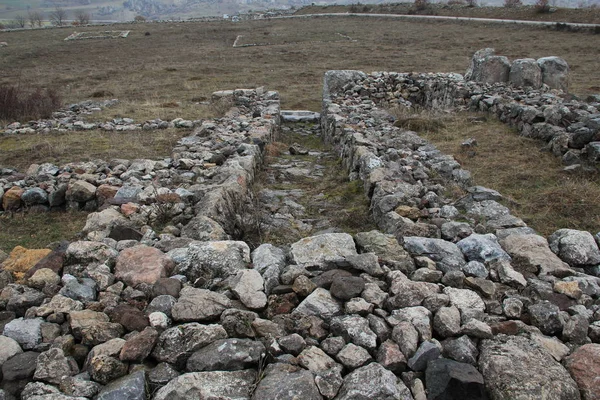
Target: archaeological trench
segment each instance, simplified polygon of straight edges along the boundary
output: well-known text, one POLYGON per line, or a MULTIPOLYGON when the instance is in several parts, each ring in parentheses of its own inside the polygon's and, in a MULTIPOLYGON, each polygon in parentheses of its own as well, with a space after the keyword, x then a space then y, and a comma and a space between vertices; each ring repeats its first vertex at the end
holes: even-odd
POLYGON ((501 204, 502 193, 473 184, 470 173, 415 133, 397 127, 384 105, 487 112, 516 128, 521 135, 538 139, 570 168, 594 168, 600 158, 600 98, 592 96, 586 103, 561 96, 568 83, 568 66, 559 57, 510 61, 487 48, 476 53, 467 74, 410 74, 386 72, 330 71, 325 74, 322 113, 280 111, 278 93, 261 88, 216 92, 212 100, 233 104, 226 116, 209 121, 148 121, 140 125, 127 118, 98 125, 86 123, 81 114, 98 106, 89 102, 55 113, 55 119, 8 126, 5 135, 72 129, 159 129, 169 126, 193 128, 193 134, 180 140, 168 158, 157 160, 119 160, 73 163, 60 167, 49 164, 33 165, 24 173, 5 168, 0 171, 0 195, 4 212, 28 209, 82 209, 91 213, 78 241, 53 244, 50 249, 15 248, 3 261, 0 276, 0 399, 236 399, 345 399, 538 399, 561 400, 600 399, 600 254, 595 233, 563 228, 543 238, 501 204), (353 235, 343 232, 340 220, 365 228, 353 235), (332 179, 337 197, 319 186, 332 179), (357 193, 359 200, 342 201, 357 193), (448 197, 460 189, 460 198, 448 197))

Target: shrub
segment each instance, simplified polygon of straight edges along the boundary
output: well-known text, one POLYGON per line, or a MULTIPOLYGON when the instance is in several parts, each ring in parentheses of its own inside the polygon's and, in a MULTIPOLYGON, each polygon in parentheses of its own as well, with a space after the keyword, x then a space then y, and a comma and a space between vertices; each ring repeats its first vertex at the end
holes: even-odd
POLYGON ((414 5, 417 11, 422 11, 428 8, 429 6, 429 0, 415 0, 414 3, 414 5))
POLYGON ((523 4, 521 0, 504 0, 504 7, 508 8, 512 8, 522 6, 523 4))
POLYGON ((44 90, 40 88, 35 88, 27 90, 20 86, 16 86, 0 85, 0 119, 15 121, 20 121, 30 119, 46 118, 51 116, 52 113, 61 106, 61 102, 60 97, 56 91, 51 89, 44 90))
POLYGON ((135 23, 136 22, 145 22, 146 20, 146 18, 144 16, 138 15, 134 18, 135 23))
POLYGON ((478 5, 477 0, 466 0, 468 8, 469 7, 477 7, 478 5))
POLYGON ((539 13, 548 13, 550 10, 550 5, 549 0, 537 0, 534 6, 535 10, 539 13))

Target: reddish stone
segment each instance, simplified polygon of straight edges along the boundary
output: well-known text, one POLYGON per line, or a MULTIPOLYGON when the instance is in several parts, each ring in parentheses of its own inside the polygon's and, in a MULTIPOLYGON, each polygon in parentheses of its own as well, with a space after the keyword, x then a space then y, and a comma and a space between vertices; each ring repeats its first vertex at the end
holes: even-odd
POLYGON ((21 197, 24 192, 22 188, 15 186, 4 193, 2 200, 2 206, 4 210, 9 211, 13 211, 18 209, 21 205, 21 197))
POLYGON ((141 332, 149 325, 149 321, 146 315, 142 311, 135 307, 127 304, 120 304, 113 308, 109 313, 110 321, 116 323, 121 324, 127 331, 136 331, 141 332))
POLYGON ((125 204, 122 204, 120 207, 121 211, 125 216, 129 216, 139 211, 139 205, 135 203, 129 202, 125 204))
POLYGON ((519 324, 517 322, 510 320, 512 321, 505 321, 501 322, 491 325, 492 333, 495 335, 502 333, 508 335, 517 335, 520 330, 519 324))
POLYGON ((159 279, 168 276, 174 267, 174 261, 158 249, 144 245, 140 245, 125 249, 120 253, 116 260, 115 273, 116 279, 124 281, 128 285, 134 287, 141 283, 146 283, 152 285, 159 279))
POLYGON ((578 385, 583 396, 583 400, 600 400, 600 344, 587 344, 582 346, 566 358, 566 366, 572 376, 578 385))
POLYGON ((274 315, 286 314, 290 313, 299 303, 299 301, 295 293, 289 293, 281 295, 272 295, 268 297, 267 315, 270 320, 274 315))
POLYGON ((136 334, 135 334, 127 339, 126 343, 123 346, 120 353, 120 359, 123 361, 127 361, 140 362, 149 356, 155 345, 159 335, 155 328, 148 327, 141 332, 136 334))
POLYGON ((104 184, 97 187, 96 194, 98 200, 98 204, 102 204, 108 199, 113 199, 119 189, 118 187, 110 185, 104 184))

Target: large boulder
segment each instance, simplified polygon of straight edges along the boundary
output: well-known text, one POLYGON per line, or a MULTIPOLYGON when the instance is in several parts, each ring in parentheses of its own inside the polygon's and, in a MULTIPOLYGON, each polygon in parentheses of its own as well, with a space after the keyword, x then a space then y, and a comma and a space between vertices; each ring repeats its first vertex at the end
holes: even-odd
POLYGON ((293 365, 277 363, 268 365, 264 372, 264 376, 257 385, 251 400, 276 399, 282 399, 322 400, 322 397, 317 387, 312 372, 293 365))
POLYGON ((96 399, 99 400, 119 400, 123 399, 132 400, 143 400, 147 399, 147 389, 145 373, 142 369, 111 382, 101 390, 96 399))
POLYGON ((181 236, 201 241, 217 241, 230 239, 229 237, 219 223, 208 217, 199 215, 191 219, 188 224, 184 226, 181 232, 181 236))
POLYGON ((533 234, 511 234, 500 240, 500 244, 504 249, 512 258, 512 264, 516 270, 526 275, 536 274, 549 275, 565 275, 571 273, 569 265, 565 263, 555 254, 551 250, 546 239, 541 236, 533 234))
POLYGON ((248 246, 245 242, 237 241, 211 241, 207 242, 194 242, 189 245, 181 259, 177 260, 176 272, 186 276, 190 282, 196 282, 196 286, 201 286, 207 288, 214 288, 219 286, 225 280, 231 276, 236 275, 238 271, 246 268, 250 262, 250 250, 248 246))
POLYGON ((435 261, 438 269, 445 273, 452 270, 458 270, 466 264, 463 254, 459 247, 455 244, 441 239, 418 237, 404 237, 404 247, 412 256, 426 256, 435 261))
POLYGON ((297 306, 291 314, 297 314, 317 316, 328 322, 333 317, 342 313, 342 303, 333 298, 328 290, 321 288, 317 288, 297 306))
POLYGON ((487 395, 485 390, 483 377, 475 367, 469 364, 462 363, 455 361, 441 358, 428 363, 426 371, 426 382, 428 394, 428 399, 435 400, 459 400, 463 399, 476 400, 487 400, 487 395))
POLYGON ((178 302, 173 306, 171 311, 174 320, 186 322, 195 321, 206 321, 217 320, 225 309, 230 308, 230 301, 225 295, 204 289, 199 289, 191 287, 186 287, 181 290, 178 302))
POLYGON ((173 260, 158 249, 144 245, 133 246, 122 251, 117 258, 115 269, 115 277, 120 280, 124 281, 127 285, 134 287, 141 283, 152 285, 161 278, 169 276, 174 266, 173 260))
POLYGON ((600 264, 600 251, 596 242, 592 234, 586 231, 582 231, 569 229, 559 229, 549 237, 549 242, 551 250, 567 263, 573 266, 592 265, 600 264))
POLYGON ((262 244, 253 251, 251 255, 253 268, 259 272, 263 278, 264 282, 264 290, 267 295, 269 295, 274 287, 278 286, 280 282, 279 277, 286 264, 286 259, 285 252, 281 249, 270 244, 262 244))
POLYGON ((215 371, 187 373, 179 376, 173 379, 156 393, 155 400, 193 399, 191 398, 202 399, 239 400, 245 399, 249 399, 256 379, 256 370, 243 370, 241 371, 215 371))
POLYGON ((530 87, 534 89, 540 88, 542 84, 542 72, 540 67, 535 59, 527 58, 523 59, 518 59, 513 61, 509 75, 509 80, 514 86, 521 87, 530 87))
POLYGON ((477 51, 473 56, 470 65, 465 74, 465 80, 485 83, 508 82, 511 65, 507 57, 495 55, 495 50, 491 48, 486 48, 477 51))
POLYGON ((353 238, 349 234, 343 233, 328 233, 320 235, 304 238, 299 241, 292 244, 290 252, 293 261, 298 265, 305 268, 322 270, 333 269, 340 263, 345 263, 345 256, 352 256, 357 254, 356 248, 353 238))
POLYGON ((21 246, 16 246, 10 253, 8 258, 1 264, 2 269, 11 273, 15 279, 21 279, 25 277, 26 273, 36 265, 40 261, 49 254, 51 253, 51 249, 27 249, 21 246))
POLYGON ((262 357, 265 355, 265 347, 260 341, 256 341, 249 339, 242 339, 233 338, 217 340, 197 351, 188 359, 186 369, 191 372, 200 371, 208 371, 225 370, 229 371, 246 369, 257 365, 262 357))
POLYGON ((570 69, 566 61, 559 57, 551 56, 549 57, 544 57, 537 60, 537 62, 541 69, 542 78, 542 82, 550 87, 550 88, 563 90, 564 92, 568 91, 570 69))
POLYGON ((323 100, 329 100, 332 95, 338 94, 343 91, 344 87, 348 84, 364 79, 368 76, 363 71, 349 70, 330 70, 325 73, 323 87, 323 100))
POLYGON ((483 375, 488 391, 493 399, 535 400, 540 398, 540 394, 544 393, 544 398, 550 400, 580 400, 579 389, 565 368, 548 353, 542 350, 527 338, 520 336, 508 336, 501 334, 492 339, 483 340, 480 345, 479 368, 483 375))
POLYGON ((566 366, 574 379, 577 383, 581 391, 584 400, 600 400, 600 344, 587 344, 579 348, 566 358, 566 366))
POLYGON ((335 400, 371 399, 386 400, 413 400, 410 390, 393 373, 377 363, 373 363, 357 369, 345 376, 343 384, 335 400))

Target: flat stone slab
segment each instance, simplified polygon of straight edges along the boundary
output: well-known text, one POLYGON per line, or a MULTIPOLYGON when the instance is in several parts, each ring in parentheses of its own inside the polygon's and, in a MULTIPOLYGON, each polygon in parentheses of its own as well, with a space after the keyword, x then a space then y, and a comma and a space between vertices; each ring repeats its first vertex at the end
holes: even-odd
POLYGON ((281 110, 280 114, 283 121, 286 122, 320 122, 320 113, 306 110, 281 110))

